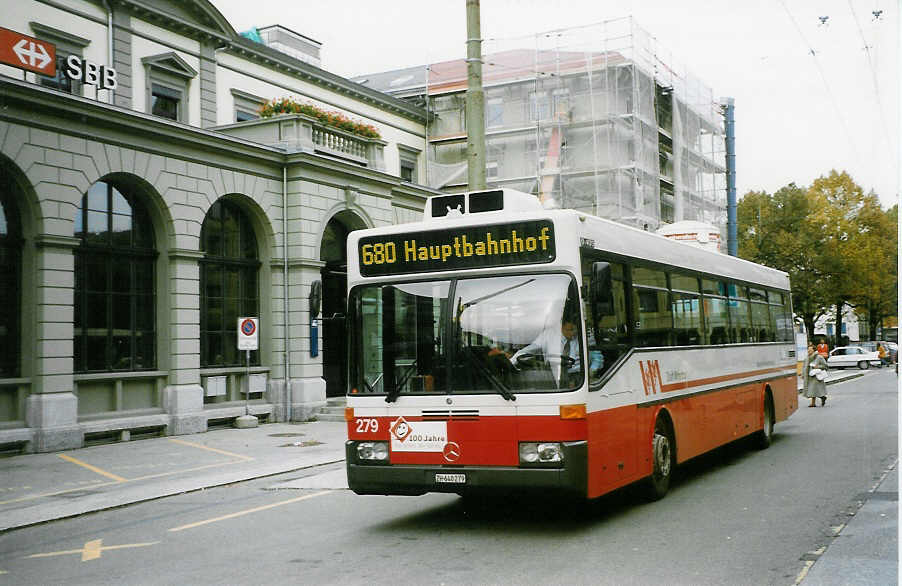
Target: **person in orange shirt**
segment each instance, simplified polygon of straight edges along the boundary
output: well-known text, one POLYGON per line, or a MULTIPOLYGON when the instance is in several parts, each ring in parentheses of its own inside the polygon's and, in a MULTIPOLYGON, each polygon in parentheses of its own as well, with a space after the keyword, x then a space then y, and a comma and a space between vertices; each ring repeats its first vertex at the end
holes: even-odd
POLYGON ((821 337, 820 342, 817 346, 816 350, 819 355, 826 359, 829 353, 829 348, 824 339, 821 337))

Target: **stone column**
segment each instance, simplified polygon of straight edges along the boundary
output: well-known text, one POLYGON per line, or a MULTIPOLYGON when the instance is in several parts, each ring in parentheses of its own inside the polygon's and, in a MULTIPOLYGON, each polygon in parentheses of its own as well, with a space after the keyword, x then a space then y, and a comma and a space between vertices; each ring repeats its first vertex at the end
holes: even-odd
POLYGON ((73 391, 74 347, 73 341, 74 301, 74 261, 73 250, 79 243, 77 238, 51 235, 40 235, 35 239, 36 295, 35 353, 32 390, 27 400, 26 424, 34 430, 32 451, 45 452, 82 447, 84 436, 77 420, 77 398, 73 391))
POLYGON ((307 260, 290 263, 289 270, 290 292, 289 309, 290 337, 289 342, 291 366, 291 393, 290 416, 292 421, 305 421, 310 419, 326 405, 326 383, 323 377, 322 354, 322 327, 320 323, 318 339, 319 357, 310 356, 310 319, 308 303, 311 282, 321 278, 320 272, 325 263, 307 260))
POLYGON ((114 93, 115 105, 127 108, 132 108, 133 96, 132 39, 132 34, 130 30, 131 22, 130 15, 125 8, 119 8, 113 11, 114 37, 114 53, 111 65, 116 69, 118 86, 114 93))
POLYGON ((267 399, 272 405, 272 420, 276 422, 288 422, 290 415, 290 399, 287 395, 286 380, 285 353, 286 344, 285 335, 286 329, 285 324, 284 297, 285 293, 283 268, 285 262, 280 258, 275 258, 270 261, 272 300, 270 314, 271 332, 269 336, 271 343, 270 373, 267 392, 267 399))
MULTIPOLYGON (((209 128, 217 125, 216 75, 215 46, 208 43, 201 44, 199 81, 200 79, 201 125, 204 128, 209 128)), ((227 123, 235 121, 230 119, 227 123)))
POLYGON ((367 147, 367 156, 369 167, 375 170, 385 171, 384 150, 385 146, 389 143, 376 139, 369 139, 367 147))
POLYGON ((170 254, 169 289, 169 327, 170 331, 169 350, 169 384, 164 391, 164 407, 171 417, 169 432, 174 435, 206 432, 207 423, 203 408, 203 390, 200 377, 200 302, 199 260, 204 254, 195 250, 171 249, 170 254))

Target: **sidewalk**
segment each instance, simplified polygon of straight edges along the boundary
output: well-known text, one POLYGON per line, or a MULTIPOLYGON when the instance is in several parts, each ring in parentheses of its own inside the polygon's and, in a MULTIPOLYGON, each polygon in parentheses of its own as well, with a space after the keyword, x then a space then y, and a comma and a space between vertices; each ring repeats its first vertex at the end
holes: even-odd
POLYGON ((267 424, 249 429, 217 429, 201 434, 164 437, 94 446, 65 452, 23 455, 0 459, 0 531, 12 529, 182 493, 343 461, 346 436, 346 422, 317 421, 306 423, 285 423, 267 424))
MULTIPOLYGON (((805 556, 806 566, 794 584, 805 586, 879 586, 899 583, 898 575, 899 561, 899 472, 898 459, 893 467, 869 490, 858 495, 856 500, 861 506, 845 524, 834 528, 835 535, 828 546, 805 556)), ((864 376, 868 371, 841 370, 831 371, 826 382, 830 385, 864 376)))
POLYGON ((872 585, 877 586, 898 584, 899 543, 898 539, 899 487, 898 462, 870 491, 858 495, 858 501, 863 504, 847 523, 834 529, 837 534, 823 552, 812 552, 814 558, 806 562, 807 566, 796 583, 805 586, 863 586, 872 585))

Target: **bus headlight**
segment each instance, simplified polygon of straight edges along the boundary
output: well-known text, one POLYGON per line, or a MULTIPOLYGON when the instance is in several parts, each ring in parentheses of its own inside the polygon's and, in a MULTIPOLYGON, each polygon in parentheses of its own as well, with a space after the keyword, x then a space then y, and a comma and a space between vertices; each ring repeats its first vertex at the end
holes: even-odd
POLYGON ((376 441, 378 442, 359 442, 357 445, 357 456, 359 461, 386 463, 388 460, 389 451, 387 442, 376 441))
POLYGON ((561 466, 564 460, 564 455, 562 443, 552 442, 523 442, 519 444, 519 461, 521 466, 561 466))

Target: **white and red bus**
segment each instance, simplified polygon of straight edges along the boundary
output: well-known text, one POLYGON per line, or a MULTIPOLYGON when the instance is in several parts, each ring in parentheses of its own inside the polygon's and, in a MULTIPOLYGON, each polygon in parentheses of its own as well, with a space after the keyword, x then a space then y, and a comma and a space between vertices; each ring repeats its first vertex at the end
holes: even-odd
POLYGON ((460 493, 551 489, 590 498, 641 480, 655 499, 665 495, 676 465, 736 439, 752 435, 761 447, 769 446, 775 425, 797 410, 796 361, 788 276, 780 271, 570 210, 545 210, 534 196, 507 189, 430 197, 423 222, 352 232, 348 240, 348 301, 349 363, 347 469, 349 487, 358 494, 417 495, 429 492, 460 493))

